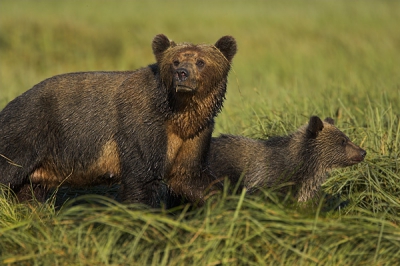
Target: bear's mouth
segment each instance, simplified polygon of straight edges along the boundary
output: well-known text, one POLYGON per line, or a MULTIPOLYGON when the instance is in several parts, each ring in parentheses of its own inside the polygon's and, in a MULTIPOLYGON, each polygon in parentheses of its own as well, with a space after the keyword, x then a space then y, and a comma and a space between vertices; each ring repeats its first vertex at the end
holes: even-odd
POLYGON ((181 85, 177 85, 175 89, 176 89, 176 92, 194 92, 195 90, 195 88, 191 88, 191 87, 180 84, 181 85))
POLYGON ((364 159, 364 157, 360 156, 358 157, 353 157, 351 160, 351 162, 352 164, 356 164, 362 162, 364 159))

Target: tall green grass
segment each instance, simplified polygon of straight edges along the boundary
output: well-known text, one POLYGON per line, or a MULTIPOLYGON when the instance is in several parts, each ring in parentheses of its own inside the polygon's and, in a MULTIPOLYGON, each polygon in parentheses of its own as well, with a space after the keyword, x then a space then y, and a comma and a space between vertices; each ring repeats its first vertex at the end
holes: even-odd
POLYGON ((191 210, 183 208, 171 212, 118 204, 111 199, 95 196, 83 196, 79 204, 67 203, 57 210, 53 203, 24 205, 17 204, 7 189, 0 189, 0 262, 6 265, 217 265, 397 265, 400 260, 400 173, 399 169, 400 129, 400 26, 400 1, 214 1, 73 1, 1 1, 0 6, 0 109, 15 97, 47 77, 66 72, 93 70, 123 70, 140 68, 155 61, 151 51, 151 39, 159 32, 178 42, 184 41, 213 43, 222 36, 229 34, 237 39, 239 51, 233 61, 224 109, 217 119, 214 136, 223 133, 240 134, 257 138, 289 133, 308 121, 309 115, 332 116, 338 127, 368 152, 365 162, 350 168, 334 171, 323 187, 324 192, 337 195, 333 210, 325 201, 305 207, 282 201, 270 190, 255 195, 237 196, 223 194, 211 199, 205 207, 191 210))
MULTIPOLYGON (((362 265, 396 265, 400 257, 400 233, 398 225, 383 218, 374 218, 365 213, 361 215, 345 215, 335 218, 319 217, 318 208, 313 216, 305 215, 298 211, 289 209, 274 201, 274 197, 267 193, 256 198, 240 196, 221 197, 209 202, 206 207, 189 212, 184 209, 174 215, 120 204, 106 198, 90 196, 83 196, 91 203, 74 206, 65 205, 61 211, 54 213, 45 208, 13 205, 13 210, 2 212, 8 222, 2 222, 0 247, 2 251, 1 257, 3 264, 40 265, 56 264, 65 265, 219 265, 223 264, 244 265, 362 265), (14 215, 18 213, 26 213, 18 219, 14 215)), ((3 202, 2 208, 9 205, 3 202)))

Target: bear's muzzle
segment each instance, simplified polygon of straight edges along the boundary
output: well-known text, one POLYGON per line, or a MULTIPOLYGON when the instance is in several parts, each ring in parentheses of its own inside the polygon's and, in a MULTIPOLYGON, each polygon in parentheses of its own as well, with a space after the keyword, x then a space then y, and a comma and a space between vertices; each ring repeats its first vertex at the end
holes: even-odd
POLYGON ((194 77, 194 75, 191 75, 189 70, 185 68, 177 68, 174 74, 174 86, 176 90, 176 92, 194 92, 196 89, 196 81, 194 77))

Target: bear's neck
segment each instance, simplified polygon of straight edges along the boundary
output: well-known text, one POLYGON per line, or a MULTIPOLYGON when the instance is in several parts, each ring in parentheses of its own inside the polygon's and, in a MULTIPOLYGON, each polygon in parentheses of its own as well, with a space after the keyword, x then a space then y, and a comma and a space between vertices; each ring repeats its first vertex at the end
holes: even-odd
POLYGON ((321 184, 326 180, 327 175, 330 170, 324 164, 321 160, 320 155, 317 148, 310 140, 304 139, 304 133, 300 132, 297 132, 292 135, 285 137, 283 137, 285 144, 278 152, 279 156, 286 158, 285 165, 282 169, 291 169, 289 180, 295 183, 295 187, 297 191, 296 196, 299 201, 306 201, 314 197, 320 188, 321 184), (311 142, 304 143, 309 140, 311 142))
POLYGON ((223 102, 225 98, 226 86, 226 82, 222 82, 215 87, 208 89, 206 93, 195 92, 193 93, 178 93, 173 89, 169 90, 169 101, 171 112, 170 122, 173 128, 175 134, 179 136, 183 139, 193 138, 205 129, 213 126, 214 118, 221 110, 223 102))
POLYGON ((282 137, 274 137, 265 141, 265 144, 269 152, 268 165, 268 172, 269 180, 275 181, 276 177, 284 178, 286 182, 293 182, 297 199, 300 201, 306 201, 314 196, 318 191, 321 185, 326 179, 327 173, 328 171, 319 159, 318 151, 308 143, 304 143, 303 134, 296 134, 282 137))

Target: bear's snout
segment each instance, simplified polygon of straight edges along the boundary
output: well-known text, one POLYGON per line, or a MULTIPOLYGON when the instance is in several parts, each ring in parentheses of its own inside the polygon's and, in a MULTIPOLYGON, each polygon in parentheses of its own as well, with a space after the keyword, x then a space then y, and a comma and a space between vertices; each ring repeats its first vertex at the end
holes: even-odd
POLYGON ((362 162, 366 156, 367 152, 363 149, 359 147, 350 141, 347 144, 346 150, 347 158, 348 158, 346 163, 344 164, 347 165, 353 165, 362 162))
POLYGON ((178 81, 184 81, 188 78, 189 74, 189 73, 186 69, 182 68, 180 68, 176 70, 176 77, 178 81))
POLYGON ((176 92, 193 92, 196 90, 197 84, 195 77, 195 75, 190 69, 181 67, 175 70, 174 77, 174 86, 176 90, 176 92))
POLYGON ((359 163, 363 161, 367 153, 366 151, 360 148, 358 148, 358 149, 355 153, 351 158, 351 162, 350 165, 359 163))

